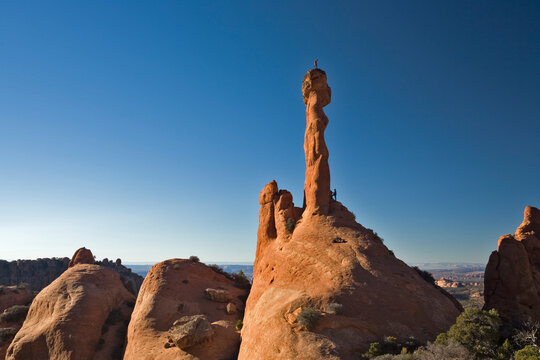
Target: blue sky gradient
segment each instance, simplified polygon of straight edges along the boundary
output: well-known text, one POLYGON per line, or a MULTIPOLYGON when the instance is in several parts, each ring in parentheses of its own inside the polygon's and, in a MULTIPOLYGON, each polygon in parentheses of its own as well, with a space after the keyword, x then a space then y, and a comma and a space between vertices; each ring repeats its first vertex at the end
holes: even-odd
POLYGON ((0 259, 70 256, 80 246, 89 247, 96 256, 148 262, 197 254, 203 261, 252 261, 255 253, 259 190, 272 179, 293 193, 296 204, 301 204, 305 168, 303 148, 305 117, 300 88, 302 78, 317 57, 332 88, 333 102, 325 109, 330 121, 326 134, 332 179, 339 198, 355 215, 360 223, 377 231, 390 249, 407 262, 465 261, 486 262, 500 235, 516 230, 526 205, 540 206, 540 3, 536 1, 414 1, 303 2, 133 1, 9 1, 0 4, 0 259))

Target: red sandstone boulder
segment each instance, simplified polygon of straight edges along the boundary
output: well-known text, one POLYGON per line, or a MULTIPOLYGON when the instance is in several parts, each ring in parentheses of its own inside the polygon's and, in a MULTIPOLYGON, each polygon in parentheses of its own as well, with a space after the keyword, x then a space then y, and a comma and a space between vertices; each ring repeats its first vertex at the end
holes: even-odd
POLYGON ((8 349, 6 359, 12 360, 25 359, 42 360, 55 359, 121 359, 125 340, 125 333, 135 298, 123 285, 119 275, 113 271, 97 265, 79 264, 70 268, 37 295, 30 307, 27 318, 8 349))
POLYGON ((68 267, 72 267, 77 264, 94 264, 95 262, 94 256, 93 256, 92 252, 84 247, 82 247, 76 251, 69 263, 68 267))
POLYGON ((216 272, 202 263, 178 259, 172 259, 156 264, 151 268, 142 285, 128 330, 128 339, 125 360, 191 359, 210 360, 231 359, 237 354, 240 341, 240 334, 235 328, 236 322, 242 318, 244 304, 242 300, 247 294, 247 290, 238 288, 234 282, 223 275, 216 272), (238 312, 227 311, 234 307, 238 312))
POLYGON ((205 315, 194 315, 190 316, 185 316, 175 321, 169 331, 169 343, 172 343, 180 349, 187 349, 195 345, 203 343, 210 340, 214 334, 211 324, 205 315))
POLYGON ((540 212, 537 208, 526 206, 524 213, 524 219, 514 235, 508 234, 501 237, 498 243, 498 249, 492 253, 486 266, 484 282, 485 286, 484 296, 485 300, 485 309, 497 309, 503 320, 518 325, 529 318, 540 322, 540 212))

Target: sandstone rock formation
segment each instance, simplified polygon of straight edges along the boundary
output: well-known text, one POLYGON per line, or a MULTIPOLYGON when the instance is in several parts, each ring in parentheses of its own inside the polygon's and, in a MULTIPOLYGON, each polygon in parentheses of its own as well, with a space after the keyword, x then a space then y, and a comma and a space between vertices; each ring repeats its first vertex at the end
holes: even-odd
POLYGON ((422 279, 417 272, 395 257, 384 245, 376 233, 358 224, 353 214, 330 196, 330 177, 328 167, 328 151, 324 142, 324 130, 328 121, 321 109, 330 102, 330 91, 323 71, 314 68, 304 77, 303 92, 306 107, 307 127, 304 147, 306 156, 305 209, 295 207, 290 192, 279 189, 275 180, 265 186, 259 197, 260 208, 256 258, 254 265, 253 284, 247 303, 242 332, 242 342, 238 360, 291 359, 359 359, 369 344, 386 336, 404 337, 413 336, 420 340, 433 340, 435 336, 448 329, 460 312, 459 304, 433 284, 422 279))
POLYGON ((452 279, 447 279, 443 277, 442 277, 434 283, 441 288, 449 287, 447 288, 455 288, 461 287, 465 286, 460 282, 451 280, 452 279))
POLYGON ((134 305, 135 297, 124 287, 119 274, 102 266, 90 264, 76 264, 70 268, 37 295, 30 307, 27 318, 8 349, 6 359, 12 360, 21 359, 43 360, 48 359, 122 359, 126 329, 134 305))
POLYGON ((236 287, 234 282, 201 263, 188 260, 172 259, 156 264, 151 268, 142 285, 128 330, 128 341, 125 356, 125 360, 191 359, 210 360, 231 359, 237 354, 240 341, 240 334, 235 328, 236 322, 241 319, 244 307, 242 299, 247 295, 247 290, 236 287), (226 309, 234 307, 238 312, 232 313, 226 309))
POLYGON ((180 349, 187 349, 191 347, 205 342, 210 340, 214 334, 211 323, 205 315, 194 315, 190 316, 185 316, 175 321, 169 331, 169 343, 172 343, 180 349))
POLYGON ((484 292, 485 304, 484 309, 497 309, 503 320, 516 325, 531 318, 536 321, 540 321, 540 210, 527 205, 524 212, 524 219, 522 223, 517 229, 515 234, 504 235, 499 239, 497 251, 492 252, 486 267, 484 280, 485 288, 484 292))
POLYGON ((93 264, 95 263, 95 259, 92 253, 89 249, 82 247, 77 250, 71 259, 68 266, 69 268, 74 266, 78 264, 93 264))
POLYGON ((102 261, 97 261, 96 264, 97 264, 110 269, 118 273, 119 274, 124 285, 131 293, 137 295, 140 288, 144 279, 143 277, 133 272, 128 268, 124 266, 117 260, 116 262, 108 261, 105 259, 102 261))
POLYGON ((328 119, 322 108, 330 103, 331 97, 331 91, 328 85, 325 72, 319 69, 312 69, 305 74, 302 86, 303 100, 306 105, 306 127, 304 145, 306 164, 305 186, 304 189, 306 214, 318 214, 327 215, 331 196, 330 185, 330 173, 328 161, 329 154, 324 137, 324 132, 328 124, 328 119))

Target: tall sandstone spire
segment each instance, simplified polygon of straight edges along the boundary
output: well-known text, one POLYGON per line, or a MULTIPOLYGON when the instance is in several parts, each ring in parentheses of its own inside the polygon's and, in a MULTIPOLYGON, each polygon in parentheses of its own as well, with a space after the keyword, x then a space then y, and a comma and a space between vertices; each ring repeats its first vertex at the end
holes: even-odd
POLYGON ((327 215, 329 210, 329 204, 331 195, 330 190, 330 173, 328 161, 329 154, 324 137, 324 133, 329 121, 323 110, 323 108, 331 102, 331 90, 327 83, 326 73, 322 70, 318 69, 312 69, 305 74, 302 86, 303 100, 306 105, 306 127, 304 143, 304 147, 306 163, 305 185, 304 190, 305 196, 306 214, 316 214, 327 215))
POLYGON ((305 200, 304 208, 294 207, 292 193, 279 188, 276 181, 268 182, 259 195, 260 210, 252 288, 247 301, 244 315, 239 360, 317 359, 322 360, 346 360, 359 359, 371 342, 378 341, 385 336, 406 337, 413 336, 422 341, 432 340, 440 333, 448 329, 462 309, 455 299, 433 284, 422 279, 416 271, 394 256, 373 231, 357 223, 353 214, 339 202, 331 198, 328 153, 323 134, 329 121, 322 109, 330 103, 330 92, 324 71, 312 68, 304 77, 302 85, 303 99, 306 106, 306 129, 304 147, 306 159, 305 200), (306 320, 307 314, 312 314, 312 321, 306 320))

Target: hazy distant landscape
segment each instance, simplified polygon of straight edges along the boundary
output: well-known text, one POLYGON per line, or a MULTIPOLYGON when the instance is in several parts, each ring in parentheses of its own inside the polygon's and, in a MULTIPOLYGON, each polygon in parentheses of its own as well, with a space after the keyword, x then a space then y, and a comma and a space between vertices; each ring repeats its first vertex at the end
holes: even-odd
MULTIPOLYGON (((430 272, 437 282, 441 278, 453 281, 458 286, 445 286, 442 284, 438 284, 451 294, 465 307, 476 307, 481 308, 484 303, 483 293, 484 289, 484 273, 485 265, 477 263, 456 263, 445 262, 441 263, 420 263, 408 264, 411 266, 417 266, 421 269, 430 272)), ((228 273, 237 273, 241 270, 251 280, 253 276, 253 265, 222 263, 215 263, 228 273)), ((144 278, 153 264, 123 264, 127 267, 144 278)))
MULTIPOLYGON (((411 266, 417 266, 422 269, 431 272, 435 278, 444 277, 457 281, 461 281, 468 280, 473 281, 479 279, 483 279, 483 272, 486 264, 470 263, 452 263, 446 262, 444 263, 418 263, 408 264, 411 266)), ((253 265, 245 264, 233 264, 225 262, 214 263, 219 266, 224 270, 230 273, 237 272, 241 270, 245 273, 247 277, 251 279, 253 274, 253 265)), ((143 264, 139 263, 135 264, 125 263, 124 265, 139 275, 145 277, 152 265, 152 263, 143 264)))

